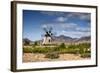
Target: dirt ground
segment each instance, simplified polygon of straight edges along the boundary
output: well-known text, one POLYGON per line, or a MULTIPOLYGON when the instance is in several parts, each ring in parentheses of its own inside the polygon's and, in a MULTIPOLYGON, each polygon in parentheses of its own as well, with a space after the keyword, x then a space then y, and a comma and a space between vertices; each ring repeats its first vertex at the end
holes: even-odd
POLYGON ((45 58, 45 55, 44 54, 40 54, 28 53, 24 53, 23 56, 23 62, 37 62, 50 61, 63 61, 74 60, 78 60, 89 59, 91 58, 82 58, 78 55, 72 54, 60 54, 59 57, 60 58, 54 59, 45 58))

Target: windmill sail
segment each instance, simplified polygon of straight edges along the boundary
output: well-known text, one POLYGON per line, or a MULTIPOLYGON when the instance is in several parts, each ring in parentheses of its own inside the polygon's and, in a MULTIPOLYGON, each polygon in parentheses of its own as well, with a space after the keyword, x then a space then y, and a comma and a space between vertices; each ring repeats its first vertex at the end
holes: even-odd
POLYGON ((43 40, 43 43, 41 44, 51 44, 52 36, 53 36, 52 29, 54 28, 50 27, 45 28, 47 27, 43 28, 43 29, 45 32, 43 40))

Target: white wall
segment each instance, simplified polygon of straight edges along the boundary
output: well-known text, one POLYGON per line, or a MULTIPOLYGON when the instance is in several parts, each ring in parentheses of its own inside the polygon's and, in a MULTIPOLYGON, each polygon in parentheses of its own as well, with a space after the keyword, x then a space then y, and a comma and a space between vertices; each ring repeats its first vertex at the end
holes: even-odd
MULTIPOLYGON (((0 73, 12 73, 10 70, 10 1, 12 0, 0 0, 0 73)), ((70 69, 55 70, 40 71, 35 71, 34 73, 54 73, 52 72, 57 73, 67 73, 65 72, 70 73, 88 73, 86 72, 93 73, 98 73, 100 72, 100 65, 99 66, 99 67, 85 68, 70 69)), ((92 5, 99 5, 98 3, 100 2, 96 0, 28 0, 31 1, 46 2, 62 3, 73 4, 77 4, 92 5)), ((100 50, 98 47, 98 49, 99 55, 100 56, 100 50)), ((100 38, 98 39, 98 43, 100 43, 100 38)), ((34 72, 25 72, 28 73, 32 73, 34 72)), ((98 25, 98 29, 100 26, 100 25, 98 25)), ((100 33, 99 35, 98 33, 99 36, 97 37, 100 37, 100 33)), ((99 56, 99 59, 100 62, 100 60, 100 58, 100 57, 99 56)), ((100 16, 99 14, 98 16, 100 16)), ((21 73, 23 73, 22 71, 21 73)), ((99 11, 100 13, 100 10, 99 11)), ((100 29, 99 30, 100 32, 100 29)))

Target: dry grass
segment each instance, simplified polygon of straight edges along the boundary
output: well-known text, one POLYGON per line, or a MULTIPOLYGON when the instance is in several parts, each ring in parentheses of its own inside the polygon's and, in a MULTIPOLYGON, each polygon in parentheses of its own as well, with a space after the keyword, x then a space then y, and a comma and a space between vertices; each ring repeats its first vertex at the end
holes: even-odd
POLYGON ((69 54, 59 54, 59 58, 55 59, 45 58, 45 54, 41 54, 37 53, 39 54, 34 53, 36 54, 32 53, 24 53, 23 56, 23 62, 38 62, 51 61, 63 61, 74 60, 78 60, 89 59, 91 58, 83 58, 79 56, 81 55, 69 54))

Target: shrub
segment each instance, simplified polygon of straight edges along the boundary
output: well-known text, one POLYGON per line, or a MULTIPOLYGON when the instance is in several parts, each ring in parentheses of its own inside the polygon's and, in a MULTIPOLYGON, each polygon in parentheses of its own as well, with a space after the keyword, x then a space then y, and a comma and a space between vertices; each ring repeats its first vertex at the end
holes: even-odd
POLYGON ((78 50, 77 52, 77 49, 67 48, 66 53, 77 54, 78 50))
POLYGON ((72 44, 74 45, 69 45, 67 50, 69 54, 70 53, 77 54, 82 54, 87 52, 91 52, 87 50, 89 49, 87 48, 90 48, 90 43, 81 43, 76 45, 72 44))
POLYGON ((86 58, 91 57, 91 54, 89 53, 83 53, 85 54, 81 54, 82 59, 83 58, 86 58))
POLYGON ((85 53, 84 50, 84 48, 80 48, 79 53, 81 54, 85 53))
POLYGON ((37 46, 38 44, 38 42, 36 40, 34 43, 34 46, 37 46))
POLYGON ((39 48, 34 47, 32 52, 35 53, 44 53, 53 52, 55 50, 53 48, 49 47, 41 47, 43 48, 39 47, 39 48))
POLYGON ((45 59, 46 58, 54 59, 59 58, 59 54, 57 53, 48 53, 45 55, 45 59))
MULTIPOLYGON (((45 54, 54 52, 61 53, 65 53, 74 54, 78 54, 83 55, 85 53, 91 53, 91 51, 87 49, 90 48, 90 44, 86 43, 79 44, 75 45, 76 44, 71 45, 73 44, 67 46, 66 48, 66 45, 63 43, 58 46, 53 46, 55 47, 51 46, 42 46, 44 47, 40 46, 41 47, 37 46, 33 46, 32 48, 28 47, 30 48, 24 48, 24 50, 23 51, 27 53, 47 53, 45 54)), ((37 42, 33 44, 35 45, 39 44, 37 43, 37 42)))
POLYGON ((34 53, 41 53, 43 51, 39 48, 35 48, 35 46, 32 51, 34 53))
POLYGON ((23 53, 32 53, 32 50, 34 49, 30 48, 23 48, 23 53))
POLYGON ((65 48, 66 48, 66 45, 63 43, 62 42, 60 46, 59 44, 59 48, 62 48, 60 49, 65 48))

